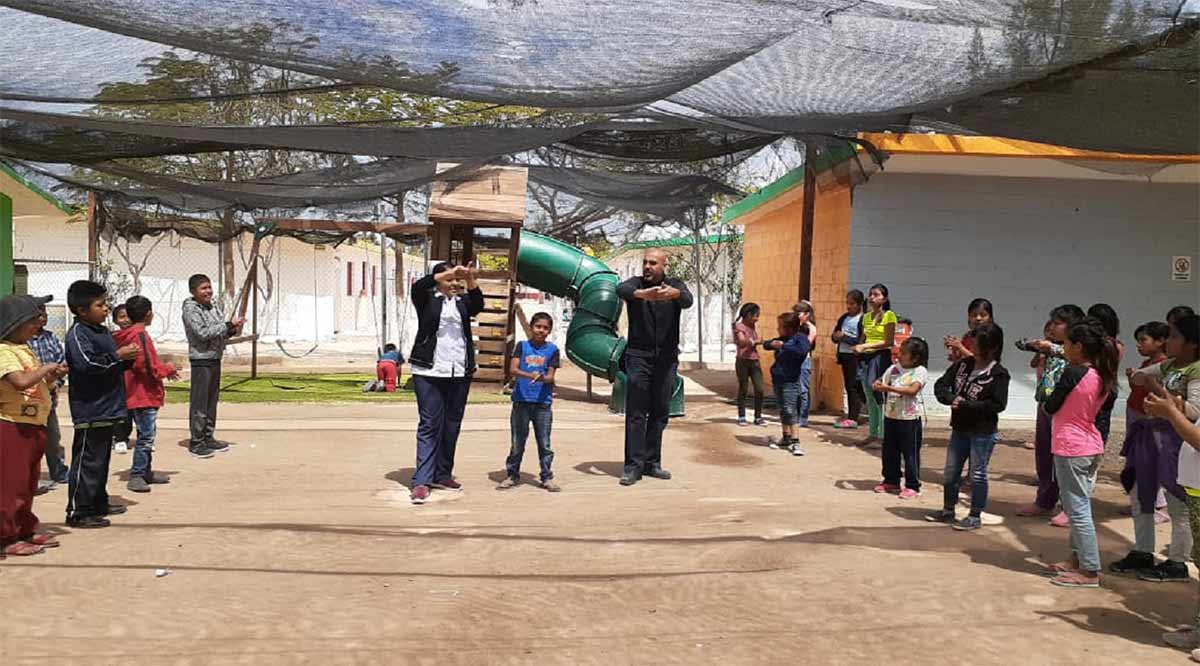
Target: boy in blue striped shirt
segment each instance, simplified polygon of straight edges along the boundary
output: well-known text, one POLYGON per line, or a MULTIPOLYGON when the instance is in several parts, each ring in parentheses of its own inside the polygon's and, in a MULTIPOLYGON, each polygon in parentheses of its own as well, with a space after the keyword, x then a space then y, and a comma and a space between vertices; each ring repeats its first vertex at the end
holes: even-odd
POLYGON ((558 347, 547 339, 552 330, 553 321, 550 315, 541 311, 532 317, 530 325, 530 339, 517 344, 514 356, 510 361, 510 374, 516 378, 512 394, 513 403, 511 417, 512 448, 506 462, 506 478, 499 484, 502 489, 512 488, 519 483, 519 473, 531 422, 538 449, 541 487, 550 492, 559 492, 562 488, 554 481, 551 466, 554 455, 551 449, 552 403, 556 370, 561 365, 558 347))

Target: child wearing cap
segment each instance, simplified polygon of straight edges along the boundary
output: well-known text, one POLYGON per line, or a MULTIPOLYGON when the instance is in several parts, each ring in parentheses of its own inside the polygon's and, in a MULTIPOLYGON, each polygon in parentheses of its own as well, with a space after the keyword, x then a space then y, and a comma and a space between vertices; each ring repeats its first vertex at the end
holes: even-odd
POLYGON ((51 407, 50 386, 68 372, 64 363, 53 363, 40 365, 27 343, 40 329, 39 307, 49 299, 10 295, 0 299, 0 555, 29 556, 59 545, 55 537, 35 532, 40 523, 32 510, 32 502, 40 474, 40 462, 46 442, 46 426, 51 407))

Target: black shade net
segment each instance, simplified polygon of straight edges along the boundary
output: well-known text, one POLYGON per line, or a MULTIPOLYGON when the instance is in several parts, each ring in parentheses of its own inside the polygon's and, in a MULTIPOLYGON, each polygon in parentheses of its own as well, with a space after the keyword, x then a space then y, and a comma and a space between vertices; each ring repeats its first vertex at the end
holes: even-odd
MULTIPOLYGON (((137 99, 211 99, 219 94, 278 95, 303 100, 321 86, 360 85, 486 102, 587 111, 657 112, 735 134, 727 142, 752 141, 745 134, 851 134, 863 130, 940 131, 1007 136, 1093 149, 1151 153, 1200 152, 1196 0, 862 0, 854 3, 811 0, 616 0, 602 4, 580 0, 359 0, 331 3, 321 0, 202 2, 198 0, 0 0, 0 42, 0 99, 74 102, 117 90, 126 104, 137 99), (155 85, 114 88, 106 83, 147 81, 143 58, 160 56, 165 45, 293 72, 296 76, 251 76, 234 91, 155 85)), ((286 132, 267 127, 261 140, 238 138, 238 144, 411 157, 430 156, 380 128, 356 138, 321 127, 298 126, 286 132)), ((651 160, 645 135, 583 141, 580 151, 605 146, 609 154, 651 160)), ((211 131, 199 138, 142 127, 132 132, 170 141, 224 142, 211 131)), ((475 151, 448 143, 438 158, 465 157, 495 150, 467 142, 475 151)), ((657 146, 662 156, 677 155, 666 140, 657 146)), ((522 136, 507 143, 523 145, 536 138, 522 136)), ((87 112, 78 104, 65 113, 87 112)))

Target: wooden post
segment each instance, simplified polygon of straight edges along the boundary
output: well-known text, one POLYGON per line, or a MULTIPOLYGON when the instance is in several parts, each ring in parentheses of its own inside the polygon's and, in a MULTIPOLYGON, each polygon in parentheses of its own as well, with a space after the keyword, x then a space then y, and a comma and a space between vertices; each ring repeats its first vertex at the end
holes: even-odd
POLYGON ((388 342, 388 300, 386 286, 387 255, 386 246, 387 238, 382 232, 378 236, 380 244, 379 290, 380 292, 381 324, 380 353, 382 354, 383 348, 388 342))
POLYGON ((87 224, 87 255, 89 279, 95 281, 97 276, 98 247, 99 243, 97 217, 99 203, 98 196, 94 191, 89 191, 87 198, 86 220, 87 224))
POLYGON ((585 372, 586 382, 586 394, 589 401, 593 399, 593 383, 592 374, 585 372))
POLYGON ((815 181, 815 175, 812 165, 814 151, 811 147, 806 150, 803 190, 801 239, 798 296, 798 300, 811 299, 811 285, 812 251, 814 231, 814 216, 816 192, 815 181))
POLYGON ((694 211, 695 218, 692 225, 693 231, 693 256, 696 285, 695 304, 697 311, 698 362, 703 366, 704 322, 704 302, 701 261, 701 224, 705 209, 700 208, 694 211))
POLYGON ((257 379, 258 359, 258 282, 257 278, 259 258, 256 253, 253 257, 254 264, 252 268, 251 295, 252 329, 251 333, 252 337, 251 342, 252 347, 251 352, 251 379, 257 379))

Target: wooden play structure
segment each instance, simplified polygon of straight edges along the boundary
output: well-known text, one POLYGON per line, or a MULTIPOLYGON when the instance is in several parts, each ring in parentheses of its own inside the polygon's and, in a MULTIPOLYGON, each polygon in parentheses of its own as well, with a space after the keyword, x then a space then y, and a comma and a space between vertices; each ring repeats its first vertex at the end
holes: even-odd
MULTIPOLYGON (((452 172, 432 185, 429 212, 429 257, 434 260, 466 265, 473 260, 479 266, 479 285, 484 294, 485 309, 476 319, 474 330, 479 338, 476 347, 476 381, 507 382, 509 361, 514 345, 516 270, 521 231, 525 215, 527 170, 520 167, 484 167, 462 175, 452 172)), ((439 164, 438 172, 447 172, 456 165, 439 164)))

